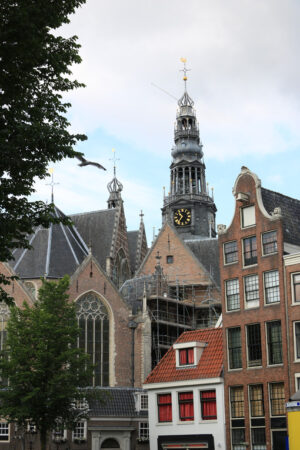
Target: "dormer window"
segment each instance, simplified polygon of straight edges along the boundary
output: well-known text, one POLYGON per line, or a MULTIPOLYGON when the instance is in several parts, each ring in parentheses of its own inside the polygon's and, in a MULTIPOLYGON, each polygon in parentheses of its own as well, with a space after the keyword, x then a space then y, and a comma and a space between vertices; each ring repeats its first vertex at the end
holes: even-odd
POLYGON ((179 366, 188 365, 194 364, 194 348, 185 348, 187 349, 183 349, 179 350, 179 366))
POLYGON ((176 363, 176 368, 181 369, 185 367, 195 367, 198 363, 201 357, 203 350, 206 346, 206 342, 198 342, 189 342, 177 343, 173 345, 175 351, 176 363))

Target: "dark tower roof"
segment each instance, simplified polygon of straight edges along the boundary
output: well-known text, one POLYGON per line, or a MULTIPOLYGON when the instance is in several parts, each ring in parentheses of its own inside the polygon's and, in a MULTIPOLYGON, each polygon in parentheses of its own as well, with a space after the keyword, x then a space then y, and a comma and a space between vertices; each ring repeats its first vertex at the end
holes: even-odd
MULTIPOLYGON (((37 227, 29 240, 32 249, 17 249, 13 251, 14 260, 10 262, 11 266, 18 275, 23 279, 39 278, 45 276, 48 278, 58 278, 62 277, 66 274, 72 275, 88 254, 88 249, 80 234, 74 226, 67 226, 60 223, 58 224, 50 224, 49 228, 37 227)), ((55 205, 54 210, 54 217, 61 218, 66 217, 55 205)))

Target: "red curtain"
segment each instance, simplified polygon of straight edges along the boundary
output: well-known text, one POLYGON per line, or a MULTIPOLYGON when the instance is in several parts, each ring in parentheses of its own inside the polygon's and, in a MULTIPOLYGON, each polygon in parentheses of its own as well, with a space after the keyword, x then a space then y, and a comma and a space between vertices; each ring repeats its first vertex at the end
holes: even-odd
POLYGON ((202 419, 205 420, 217 419, 216 402, 216 394, 215 390, 212 390, 208 391, 202 391, 201 394, 201 399, 202 419))
POLYGON ((188 363, 190 364, 194 364, 194 350, 193 348, 189 348, 188 351, 188 363))
POLYGON ((180 419, 180 420, 185 421, 189 421, 194 420, 194 411, 193 398, 193 394, 192 392, 189 392, 185 393, 180 393, 179 396, 180 419))
POLYGON ((171 394, 163 394, 158 396, 158 404, 159 418, 159 422, 171 422, 172 420, 172 405, 171 394))
POLYGON ((179 353, 180 365, 186 365, 187 363, 187 354, 186 349, 182 349, 184 350, 180 350, 179 353))

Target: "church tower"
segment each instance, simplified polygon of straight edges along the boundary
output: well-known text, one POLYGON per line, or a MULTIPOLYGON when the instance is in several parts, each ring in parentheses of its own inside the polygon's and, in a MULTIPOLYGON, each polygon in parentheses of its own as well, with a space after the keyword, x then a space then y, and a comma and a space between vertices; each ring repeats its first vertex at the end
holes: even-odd
POLYGON ((205 177, 205 165, 203 159, 203 154, 202 145, 199 134, 199 129, 194 108, 194 103, 187 92, 186 85, 187 78, 186 74, 187 70, 185 65, 186 59, 181 59, 184 63, 184 76, 185 90, 183 95, 178 102, 178 108, 174 133, 174 140, 175 144, 172 150, 172 162, 170 168, 170 189, 168 195, 164 197, 164 202, 162 210, 162 219, 164 224, 166 220, 174 226, 184 239, 192 239, 212 237, 216 237, 215 226, 215 219, 216 207, 212 196, 209 192, 205 177))

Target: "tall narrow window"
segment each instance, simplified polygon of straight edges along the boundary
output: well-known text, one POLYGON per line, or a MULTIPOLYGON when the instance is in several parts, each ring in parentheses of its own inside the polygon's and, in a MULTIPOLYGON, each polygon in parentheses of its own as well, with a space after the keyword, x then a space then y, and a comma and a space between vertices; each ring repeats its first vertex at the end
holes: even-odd
POLYGON ((190 365, 194 364, 194 348, 187 348, 185 349, 180 349, 179 352, 179 365, 190 365))
POLYGON ((264 416, 264 412, 263 391, 263 387, 262 383, 257 385, 250 385, 249 387, 250 405, 250 409, 251 417, 260 417, 264 416))
POLYGON ((245 207, 241 209, 242 223, 242 228, 250 226, 255 225, 255 206, 253 205, 251 206, 245 207))
POLYGON ((243 241, 243 246, 244 266, 246 266, 256 264, 257 264, 257 247, 256 236, 252 236, 252 237, 245 238, 243 241))
POLYGON ((193 392, 185 392, 183 393, 179 393, 179 416, 181 421, 190 421, 194 420, 194 413, 193 396, 193 392))
POLYGON ((282 364, 282 346, 281 325, 281 321, 273 321, 268 323, 267 324, 267 332, 268 354, 268 361, 269 365, 278 364, 282 364))
POLYGON ((294 322, 294 334, 295 352, 295 357, 297 360, 300 359, 300 322, 294 322))
POLYGON ((159 422, 172 422, 172 401, 171 394, 159 394, 157 398, 158 406, 158 418, 159 422))
POLYGON ((292 275, 293 289, 293 301, 296 302, 300 302, 300 274, 298 273, 299 274, 294 274, 292 275))
POLYGON ((106 307, 94 293, 90 292, 81 297, 76 303, 78 322, 81 332, 78 342, 79 347, 85 350, 90 355, 92 363, 94 364, 94 373, 91 382, 91 386, 105 386, 109 385, 109 322, 108 313, 106 307))
POLYGON ((241 331, 240 327, 236 327, 234 328, 229 328, 227 331, 228 347, 229 363, 229 367, 230 369, 234 369, 241 368, 242 366, 241 343, 241 331))
POLYGON ((279 275, 278 270, 273 270, 275 271, 265 272, 264 275, 265 299, 266 303, 269 304, 273 303, 278 302, 280 301, 279 280, 279 275))
POLYGON ((265 428, 263 427, 259 427, 261 428, 252 428, 251 431, 252 449, 255 450, 266 450, 266 443, 265 428))
POLYGON ((226 298, 227 311, 230 311, 235 310, 240 308, 240 304, 239 285, 239 281, 238 279, 235 279, 231 280, 226 280, 225 282, 226 298))
POLYGON ((231 432, 232 438, 232 449, 235 450, 246 450, 245 439, 245 429, 243 428, 232 428, 231 432))
POLYGON ((261 340, 260 325, 261 324, 252 324, 247 326, 247 337, 248 359, 248 366, 251 367, 256 366, 260 366, 262 363, 261 340))
POLYGON ((244 277, 245 299, 247 308, 250 308, 259 306, 259 288, 258 275, 252 275, 244 277))
POLYGON ((272 232, 267 232, 262 234, 262 239, 263 255, 267 255, 269 254, 276 253, 277 251, 277 232, 275 231, 270 231, 272 232))
POLYGON ((216 391, 214 390, 209 390, 207 391, 201 391, 200 395, 201 407, 201 414, 202 420, 210 420, 217 419, 216 398, 216 391))
POLYGON ((225 264, 230 264, 238 261, 238 254, 237 245, 237 241, 232 241, 230 242, 224 243, 224 256, 225 264))
POLYGON ((286 410, 285 409, 285 401, 284 388, 284 384, 285 383, 282 382, 278 383, 270 383, 269 388, 270 401, 271 409, 271 415, 274 416, 278 416, 285 415, 286 410))
POLYGON ((243 386, 233 386, 235 387, 230 387, 230 393, 231 413, 231 417, 234 418, 240 418, 244 417, 245 413, 244 412, 244 395, 243 386))

